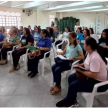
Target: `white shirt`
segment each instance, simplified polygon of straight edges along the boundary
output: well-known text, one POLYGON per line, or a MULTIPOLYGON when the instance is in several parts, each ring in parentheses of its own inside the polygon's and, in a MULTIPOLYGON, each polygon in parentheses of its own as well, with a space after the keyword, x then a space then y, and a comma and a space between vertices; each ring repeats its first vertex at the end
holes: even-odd
POLYGON ((68 39, 69 35, 69 31, 68 33, 66 32, 64 32, 63 35, 63 40, 68 39))
POLYGON ((75 25, 75 32, 76 32, 78 27, 82 27, 79 25, 75 25))

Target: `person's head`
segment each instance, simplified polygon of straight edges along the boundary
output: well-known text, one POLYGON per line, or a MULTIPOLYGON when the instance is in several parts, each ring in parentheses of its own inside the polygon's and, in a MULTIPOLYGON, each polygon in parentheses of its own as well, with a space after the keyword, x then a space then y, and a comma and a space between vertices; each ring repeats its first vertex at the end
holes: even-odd
POLYGON ((75 48, 77 44, 76 37, 77 39, 77 36, 75 32, 74 32, 70 32, 69 35, 69 41, 70 45, 73 44, 74 44, 75 48))
POLYGON ((76 22, 76 25, 80 25, 80 23, 78 22, 76 22))
POLYGON ((89 29, 86 27, 84 27, 84 29, 89 29))
POLYGON ((0 29, 0 33, 3 33, 3 30, 1 26, 0 29))
POLYGON ((36 27, 35 30, 39 35, 41 31, 40 27, 36 27))
POLYGON ((86 39, 84 45, 84 50, 88 52, 88 53, 92 51, 93 53, 93 51, 97 51, 105 63, 106 65, 107 63, 107 62, 104 56, 100 46, 99 46, 94 38, 90 37, 86 39))
POLYGON ((29 31, 31 28, 31 26, 29 24, 28 27, 29 31))
POLYGON ((57 26, 54 28, 57 30, 59 30, 59 27, 57 26))
POLYGON ((77 33, 82 33, 82 28, 80 27, 77 28, 77 33))
POLYGON ((47 32, 48 30, 48 29, 51 27, 46 27, 47 32))
POLYGON ((18 34, 18 30, 17 29, 13 29, 12 32, 12 36, 17 36, 18 34))
POLYGON ((108 40, 108 29, 104 29, 102 32, 101 38, 108 40))
POLYGON ((27 36, 31 36, 30 30, 29 29, 25 27, 23 30, 24 35, 27 36))
POLYGON ((48 28, 48 31, 50 35, 53 35, 53 28, 48 28))
POLYGON ((94 32, 93 28, 89 28, 89 30, 90 34, 94 34, 94 32))
POLYGON ((83 35, 86 39, 87 36, 90 36, 90 33, 88 29, 84 29, 83 34, 83 35))
POLYGON ((70 32, 70 28, 69 27, 65 27, 65 32, 70 32))
POLYGON ((41 32, 41 37, 44 38, 49 36, 49 34, 47 30, 46 29, 42 29, 41 32))
POLYGON ((23 30, 23 26, 20 26, 20 30, 23 30))
POLYGON ((11 32, 14 28, 14 26, 11 26, 11 32))

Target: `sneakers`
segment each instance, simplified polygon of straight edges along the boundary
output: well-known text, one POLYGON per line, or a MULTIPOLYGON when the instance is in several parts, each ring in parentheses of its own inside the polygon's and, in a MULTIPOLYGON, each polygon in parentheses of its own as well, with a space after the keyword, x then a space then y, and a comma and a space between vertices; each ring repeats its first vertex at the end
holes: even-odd
POLYGON ((77 101, 74 101, 72 105, 72 107, 79 107, 79 105, 77 101))
POLYGON ((30 77, 32 78, 38 76, 39 74, 37 72, 36 74, 32 74, 30 77))
POLYGON ((64 99, 60 101, 55 105, 58 107, 79 107, 79 103, 78 105, 77 101, 72 102, 74 103, 70 102, 69 102, 64 99))
POLYGON ((30 76, 32 75, 32 72, 31 72, 27 75, 30 76))

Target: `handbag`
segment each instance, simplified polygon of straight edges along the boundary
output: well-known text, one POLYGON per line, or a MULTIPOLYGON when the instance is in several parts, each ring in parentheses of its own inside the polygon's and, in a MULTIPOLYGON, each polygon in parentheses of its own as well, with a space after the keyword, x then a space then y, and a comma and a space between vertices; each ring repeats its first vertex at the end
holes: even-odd
POLYGON ((83 81, 83 80, 87 80, 87 77, 81 73, 77 71, 76 70, 77 79, 83 81))
POLYGON ((63 60, 58 57, 56 57, 55 59, 54 57, 55 63, 59 66, 70 66, 71 61, 67 60, 63 60))

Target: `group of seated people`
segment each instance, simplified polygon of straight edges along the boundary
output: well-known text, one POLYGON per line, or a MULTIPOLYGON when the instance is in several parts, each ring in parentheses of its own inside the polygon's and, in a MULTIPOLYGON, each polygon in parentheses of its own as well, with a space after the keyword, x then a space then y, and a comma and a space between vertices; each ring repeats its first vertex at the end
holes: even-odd
MULTIPOLYGON (((60 43, 65 39, 69 40, 63 52, 58 52, 57 55, 63 55, 68 60, 63 60, 58 57, 55 58, 55 63, 52 67, 53 80, 54 84, 52 88, 51 86, 50 93, 53 95, 59 94, 62 88, 61 85, 61 73, 63 72, 71 69, 72 63, 76 61, 76 60, 80 60, 80 62, 76 64, 83 67, 87 70, 83 70, 79 68, 73 68, 77 71, 76 72, 70 75, 68 81, 69 85, 68 90, 68 92, 65 98, 57 103, 56 105, 57 107, 61 107, 78 106, 78 104, 76 100, 78 91, 79 92, 92 92, 94 85, 96 84, 107 80, 107 72, 106 68, 107 62, 105 57, 108 57, 108 29, 104 29, 102 32, 101 38, 97 40, 98 36, 97 35, 93 35, 94 33, 92 28, 83 30, 79 27, 77 28, 77 32, 70 32, 70 28, 68 27, 65 28, 65 31, 62 36, 60 40, 55 41, 55 37, 58 37, 60 33, 58 27, 54 30, 50 26, 45 29, 40 30, 42 29, 40 27, 34 26, 34 30, 32 30, 30 24, 27 29, 25 26, 24 29, 21 25, 20 30, 14 27, 11 27, 9 34, 11 34, 8 42, 6 39, 6 37, 3 31, 2 27, 0 27, 0 65, 4 65, 8 63, 7 57, 7 53, 8 51, 12 51, 13 65, 9 72, 12 72, 16 70, 20 69, 20 67, 19 60, 21 55, 25 54, 28 46, 32 46, 35 44, 34 41, 36 41, 36 45, 35 45, 37 49, 41 50, 40 51, 39 55, 34 57, 33 59, 30 59, 29 56, 32 57, 34 52, 31 51, 28 56, 27 65, 29 73, 28 76, 32 78, 38 75, 38 66, 39 60, 43 58, 45 53, 51 50, 52 43, 55 42, 55 46, 56 45, 60 43), (20 45, 14 50, 12 50, 15 45, 20 45), (22 35, 20 38, 19 33, 19 31, 22 35)), ((108 85, 106 85, 98 88, 98 92, 102 92, 107 90, 108 86, 108 85)), ((48 53, 47 57, 50 55, 48 53)))

